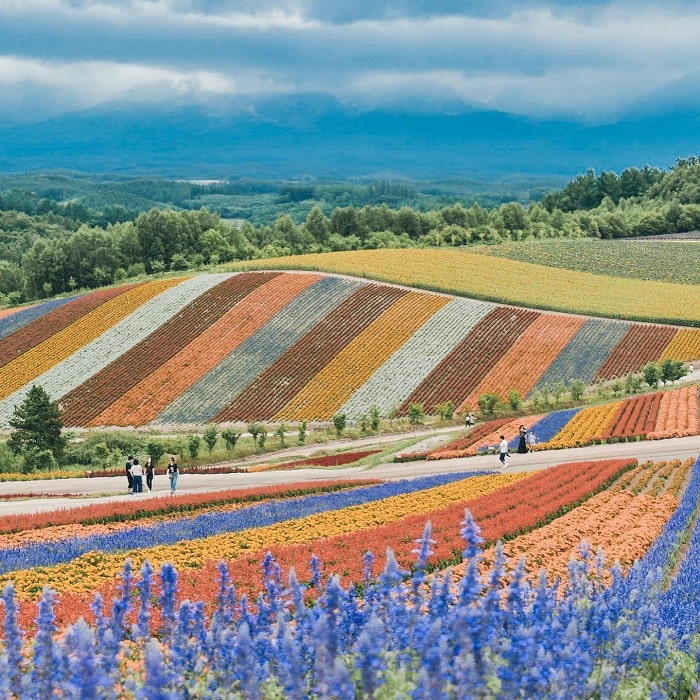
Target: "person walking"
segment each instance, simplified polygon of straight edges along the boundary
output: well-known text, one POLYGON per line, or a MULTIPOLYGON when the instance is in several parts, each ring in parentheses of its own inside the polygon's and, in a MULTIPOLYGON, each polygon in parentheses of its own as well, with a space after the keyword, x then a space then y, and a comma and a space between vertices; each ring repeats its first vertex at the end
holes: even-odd
POLYGON ((527 432, 525 427, 522 423, 519 427, 519 438, 518 443, 517 452, 524 455, 527 451, 527 442, 526 440, 527 432))
POLYGON ((128 493, 133 493, 133 483, 132 470, 133 456, 129 455, 127 459, 125 467, 128 485, 128 493))
POLYGON ((527 440, 528 452, 533 452, 537 441, 534 431, 531 428, 527 435, 527 440))
POLYGON ((508 466, 507 458, 510 457, 509 451, 508 442, 504 435, 501 435, 500 438, 501 442, 499 448, 499 459, 503 467, 508 466))
POLYGON ((167 469, 167 474, 170 481, 170 489, 171 495, 175 495, 179 473, 179 469, 174 456, 170 456, 169 463, 167 469))
POLYGON ((153 480, 154 474, 154 466, 153 461, 150 455, 147 458, 144 466, 146 479, 146 484, 148 492, 152 491, 153 480))
POLYGON ((139 458, 134 458, 131 470, 133 481, 133 493, 143 493, 143 468, 138 459, 139 458))

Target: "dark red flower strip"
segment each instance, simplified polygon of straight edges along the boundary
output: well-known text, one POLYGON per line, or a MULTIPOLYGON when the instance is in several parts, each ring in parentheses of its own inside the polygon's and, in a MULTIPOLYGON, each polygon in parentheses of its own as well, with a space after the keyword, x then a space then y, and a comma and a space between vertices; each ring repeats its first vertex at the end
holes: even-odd
POLYGON ((653 395, 652 403, 643 428, 643 433, 646 434, 653 431, 655 427, 658 414, 663 394, 662 392, 658 392, 653 395))
MULTIPOLYGON (((404 402, 399 413, 405 413, 411 404, 416 403, 429 407, 448 401, 458 405, 465 400, 483 378, 516 341, 517 339, 538 316, 539 312, 500 306, 489 312, 419 385, 404 402)), ((510 387, 503 387, 505 391, 510 387)))
POLYGON ((381 452, 381 450, 371 450, 348 452, 316 457, 312 457, 271 465, 266 469, 276 471, 293 469, 304 466, 324 466, 322 467, 347 465, 358 461, 368 456, 381 452))
POLYGON ((648 362, 656 362, 677 332, 676 328, 666 326, 635 323, 631 326, 626 334, 609 355, 599 370, 594 381, 598 379, 608 380, 617 377, 621 377, 632 372, 641 371, 648 362))
POLYGON ((213 418, 214 423, 237 420, 269 420, 280 410, 320 371, 361 332, 390 307, 401 297, 409 292, 404 289, 384 285, 366 284, 356 291, 324 318, 265 370, 231 403, 213 418))
POLYGON ((133 284, 90 293, 79 297, 57 308, 24 326, 2 340, 0 344, 0 366, 4 366, 25 352, 45 341, 53 335, 61 331, 109 300, 123 293, 140 285, 133 284))
POLYGON ((85 425, 192 341, 252 291, 282 273, 276 272, 253 272, 233 276, 205 292, 126 353, 62 398, 62 420, 67 427, 85 425))
POLYGON ((471 446, 496 430, 501 426, 513 421, 513 417, 507 417, 489 421, 478 425, 468 433, 456 439, 450 443, 430 451, 428 454, 433 454, 439 452, 465 449, 471 446))

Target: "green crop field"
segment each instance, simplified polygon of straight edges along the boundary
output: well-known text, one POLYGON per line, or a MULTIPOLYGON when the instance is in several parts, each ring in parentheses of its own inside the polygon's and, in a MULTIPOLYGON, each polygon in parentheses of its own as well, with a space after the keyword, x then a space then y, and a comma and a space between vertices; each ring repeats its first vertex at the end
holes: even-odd
POLYGON ((580 239, 572 240, 553 239, 549 240, 532 240, 477 247, 474 251, 482 254, 564 269, 637 279, 688 284, 700 284, 700 241, 621 240, 580 239))

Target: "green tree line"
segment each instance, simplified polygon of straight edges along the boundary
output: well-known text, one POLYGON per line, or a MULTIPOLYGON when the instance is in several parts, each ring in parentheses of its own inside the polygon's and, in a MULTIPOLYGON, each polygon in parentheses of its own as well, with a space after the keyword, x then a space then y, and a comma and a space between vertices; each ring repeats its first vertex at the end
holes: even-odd
MULTIPOLYGON (((627 169, 620 174, 587 172, 571 181, 565 188, 525 205, 514 200, 488 208, 475 201, 470 206, 457 202, 423 212, 406 205, 394 209, 386 203, 337 206, 328 211, 327 202, 317 200, 300 223, 285 212, 268 225, 232 222, 205 208, 194 210, 155 208, 139 213, 116 203, 97 212, 76 201, 63 204, 17 188, 0 194, 0 302, 14 304, 107 285, 145 274, 194 269, 231 261, 319 252, 403 247, 464 246, 534 238, 618 238, 700 230, 700 160, 693 157, 681 160, 667 172, 648 167, 627 169)), ((379 183, 372 185, 375 197, 412 196, 414 192, 406 183, 379 183)), ((279 190, 277 196, 290 200, 315 195, 312 187, 300 185, 279 190)), ((182 186, 184 194, 194 186, 182 186)))

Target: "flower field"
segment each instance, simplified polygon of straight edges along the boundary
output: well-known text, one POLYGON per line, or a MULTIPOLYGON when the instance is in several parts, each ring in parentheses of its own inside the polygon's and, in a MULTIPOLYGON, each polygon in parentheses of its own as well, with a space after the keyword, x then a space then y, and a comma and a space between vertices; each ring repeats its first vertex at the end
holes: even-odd
POLYGON ((218 698, 224 687, 231 698, 322 697, 433 697, 438 688, 445 698, 470 697, 481 687, 488 698, 618 696, 682 697, 677 690, 698 682, 695 641, 700 628, 695 594, 700 541, 696 510, 700 489, 700 461, 647 463, 618 459, 564 464, 533 473, 457 473, 386 482, 319 482, 149 500, 143 513, 135 502, 102 504, 34 516, 0 518, 1 546, 0 687, 3 697, 218 698))
MULTIPOLYGON (((513 389, 525 398, 546 387, 579 379, 587 383, 640 370, 648 363, 669 357, 685 361, 700 360, 700 329, 545 312, 314 272, 259 271, 255 272, 206 274, 147 282, 39 304, 0 318, 0 424, 5 426, 33 383, 40 384, 61 406, 64 425, 75 427, 204 425, 209 422, 330 420, 337 412, 355 420, 376 406, 382 415, 405 414, 411 404, 422 404, 427 413, 450 400, 459 412, 474 408, 481 394, 492 391, 503 398, 513 389)), ((642 432, 670 432, 673 428, 653 427, 642 432)))
POLYGON ((509 441, 510 450, 516 448, 519 424, 524 424, 535 432, 537 440, 534 450, 579 447, 595 443, 645 439, 651 440, 687 436, 700 434, 700 389, 696 386, 687 386, 666 391, 650 393, 586 408, 567 409, 543 415, 530 415, 526 417, 497 419, 483 423, 446 445, 427 452, 409 452, 395 456, 395 461, 426 459, 430 460, 465 457, 496 450, 502 433, 509 441))
MULTIPOLYGON (((454 249, 422 248, 418 249, 387 249, 300 255, 230 264, 230 269, 301 269, 360 276, 371 279, 508 304, 580 314, 700 327, 700 312, 697 306, 697 285, 692 283, 676 283, 607 276, 499 258, 454 249)), ((626 258, 623 263, 628 270, 633 269, 626 258)))

